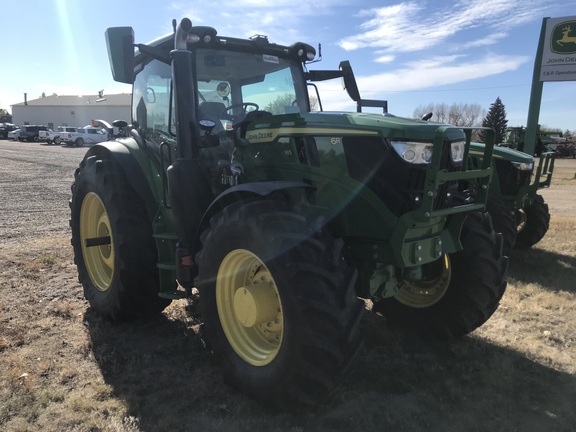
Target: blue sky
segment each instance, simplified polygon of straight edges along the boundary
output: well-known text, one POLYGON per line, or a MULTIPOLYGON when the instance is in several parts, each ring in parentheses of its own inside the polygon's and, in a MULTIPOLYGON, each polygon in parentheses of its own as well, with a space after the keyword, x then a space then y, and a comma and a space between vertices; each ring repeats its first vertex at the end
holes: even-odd
MULTIPOLYGON (((0 107, 10 110, 9 105, 23 102, 25 92, 32 99, 55 93, 60 95, 95 94, 103 88, 107 94, 129 92, 131 87, 112 81, 103 32, 110 26, 133 26, 137 42, 146 42, 170 32, 172 18, 190 17, 194 24, 212 26, 222 35, 241 37, 265 34, 271 42, 287 44, 302 40, 314 46, 322 44, 323 60, 309 68, 335 69, 341 60, 351 61, 363 99, 388 99, 390 113, 410 117, 418 106, 433 103, 476 103, 487 109, 499 96, 505 105, 510 126, 526 125, 534 61, 543 17, 576 16, 576 3, 541 0, 479 0, 433 1, 315 0, 311 2, 297 2, 293 0, 223 0, 216 2, 203 1, 113 0, 25 0, 21 2, 0 0, 3 17, 1 27, 4 48, 0 60, 0 107)), ((548 127, 576 130, 576 82, 551 82, 544 85, 539 123, 548 127)), ((322 87, 323 109, 354 110, 354 106, 336 81, 322 87)))

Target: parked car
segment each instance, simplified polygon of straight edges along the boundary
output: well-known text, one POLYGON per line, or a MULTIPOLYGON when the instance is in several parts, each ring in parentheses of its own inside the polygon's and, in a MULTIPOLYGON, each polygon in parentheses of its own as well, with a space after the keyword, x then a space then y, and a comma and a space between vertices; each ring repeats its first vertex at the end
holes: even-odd
POLYGON ((45 126, 39 125, 26 125, 20 127, 21 131, 19 138, 20 141, 39 141, 39 131, 49 129, 45 126))
POLYGON ((50 129, 46 131, 39 131, 39 140, 47 142, 49 144, 61 144, 61 139, 60 135, 65 132, 76 132, 77 128, 75 127, 64 126, 60 126, 55 130, 50 129))
POLYGON ((108 134, 106 130, 102 128, 97 128, 90 126, 86 126, 76 129, 76 132, 63 132, 59 135, 62 142, 66 143, 66 145, 74 145, 79 147, 85 144, 90 144, 90 145, 106 141, 108 138, 108 134))
POLYGON ((51 128, 47 128, 46 130, 40 130, 39 133, 38 137, 38 141, 42 142, 46 142, 48 139, 49 134, 54 132, 55 131, 51 128))
POLYGON ((11 139, 18 142, 21 131, 21 129, 19 128, 8 133, 8 139, 11 139))
POLYGON ((0 139, 7 139, 9 134, 9 133, 19 128, 17 125, 9 123, 0 123, 0 139))

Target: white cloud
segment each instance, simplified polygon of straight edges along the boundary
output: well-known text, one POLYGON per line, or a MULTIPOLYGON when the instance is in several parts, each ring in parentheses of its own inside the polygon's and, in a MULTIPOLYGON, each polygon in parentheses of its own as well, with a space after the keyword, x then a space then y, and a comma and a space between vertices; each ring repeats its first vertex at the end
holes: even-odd
POLYGON ((341 39, 338 43, 340 47, 346 50, 354 50, 367 47, 382 48, 390 52, 409 52, 423 50, 447 41, 451 37, 457 34, 460 38, 458 42, 475 46, 491 44, 506 36, 508 31, 521 24, 535 19, 541 15, 545 2, 540 0, 528 2, 521 0, 464 0, 454 3, 447 3, 435 10, 433 2, 409 1, 390 6, 369 9, 361 11, 358 17, 372 17, 360 25, 360 34, 341 39), (479 41, 471 40, 467 32, 474 29, 485 32, 479 41))
POLYGON ((390 63, 394 61, 396 57, 392 55, 379 55, 375 60, 376 63, 390 63))
MULTIPOLYGON (((443 56, 405 63, 401 68, 383 73, 366 76, 357 76, 358 85, 362 99, 386 99, 389 92, 413 91, 442 86, 490 76, 515 70, 523 64, 531 60, 529 56, 503 56, 490 54, 480 58, 471 59, 464 55, 443 56)), ((340 83, 334 82, 327 82, 319 85, 323 105, 325 110, 333 110, 350 109, 352 102, 342 90, 340 83)))
POLYGON ((183 16, 196 17, 195 22, 217 27, 219 34, 232 35, 239 37, 249 37, 256 34, 265 34, 277 43, 290 44, 297 40, 303 39, 303 31, 307 30, 303 22, 306 18, 311 18, 334 14, 339 6, 350 4, 345 0, 316 0, 307 4, 296 3, 292 0, 223 0, 218 2, 218 7, 205 8, 191 7, 189 3, 173 3, 172 7, 180 12, 183 16))

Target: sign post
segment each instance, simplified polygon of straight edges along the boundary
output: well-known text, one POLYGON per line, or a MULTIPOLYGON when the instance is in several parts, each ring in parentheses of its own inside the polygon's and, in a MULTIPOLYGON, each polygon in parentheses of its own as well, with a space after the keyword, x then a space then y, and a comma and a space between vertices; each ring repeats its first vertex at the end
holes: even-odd
POLYGON ((534 68, 525 139, 523 152, 534 155, 543 87, 543 82, 552 81, 576 81, 576 16, 560 18, 543 18, 541 32, 534 64, 534 68))

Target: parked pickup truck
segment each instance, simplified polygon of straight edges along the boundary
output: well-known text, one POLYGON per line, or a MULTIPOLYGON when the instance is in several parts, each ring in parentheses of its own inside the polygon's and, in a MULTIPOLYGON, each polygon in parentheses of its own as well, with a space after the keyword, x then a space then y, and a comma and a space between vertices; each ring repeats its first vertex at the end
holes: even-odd
POLYGON ((85 144, 94 144, 108 140, 108 134, 105 129, 101 128, 88 126, 84 126, 83 128, 78 128, 73 132, 62 132, 60 135, 60 140, 67 145, 74 145, 78 147, 82 146, 85 144))
POLYGON ((60 126, 55 130, 50 129, 46 131, 39 131, 39 141, 44 141, 50 144, 60 144, 61 140, 60 135, 65 132, 74 132, 78 129, 74 127, 60 126))

